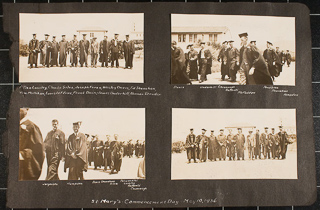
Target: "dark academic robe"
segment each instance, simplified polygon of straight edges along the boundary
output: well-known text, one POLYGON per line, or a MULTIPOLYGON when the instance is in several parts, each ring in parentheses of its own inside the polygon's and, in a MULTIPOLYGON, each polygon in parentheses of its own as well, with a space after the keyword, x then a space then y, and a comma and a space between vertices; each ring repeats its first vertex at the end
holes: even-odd
POLYGON ((128 68, 128 67, 132 68, 133 66, 133 55, 135 54, 135 50, 134 43, 132 40, 128 41, 124 40, 126 41, 123 41, 123 46, 125 62, 125 67, 128 68))
POLYGON ((104 147, 103 145, 103 141, 99 140, 96 140, 92 142, 93 154, 93 159, 95 168, 97 167, 101 167, 103 164, 103 151, 104 147))
POLYGON ((286 61, 288 66, 290 65, 291 61, 291 54, 290 53, 286 53, 285 56, 286 61))
POLYGON ((90 42, 87 40, 80 40, 79 44, 79 48, 80 58, 79 62, 82 66, 85 63, 87 66, 88 53, 89 55, 90 42))
POLYGON ((217 144, 217 140, 215 136, 213 135, 212 137, 211 135, 208 139, 208 159, 211 160, 216 160, 217 157, 216 152, 217 144))
POLYGON ((79 44, 78 40, 71 40, 69 43, 70 57, 70 61, 71 65, 77 65, 78 61, 79 45, 79 44))
POLYGON ((190 68, 189 77, 191 79, 198 80, 198 52, 195 50, 190 50, 188 54, 189 60, 189 64, 190 68))
POLYGON ((100 56, 100 61, 102 64, 102 66, 108 66, 109 58, 110 47, 110 43, 106 40, 102 40, 100 43, 100 48, 99 52, 100 56))
POLYGON ((256 84, 273 85, 273 82, 266 63, 264 59, 256 47, 257 46, 251 45, 249 45, 245 47, 243 46, 241 52, 242 50, 242 52, 240 60, 242 61, 240 65, 241 69, 245 70, 246 77, 246 81, 248 85, 256 84), (256 68, 255 69, 253 75, 249 75, 249 72, 252 67, 256 68))
POLYGON ((283 53, 281 51, 276 51, 276 66, 278 74, 280 74, 281 71, 282 73, 282 69, 283 61, 282 62, 283 53))
POLYGON ((235 158, 235 145, 236 143, 234 135, 230 134, 228 134, 227 137, 227 156, 230 158, 235 158))
POLYGON ((29 45, 29 53, 28 64, 33 65, 34 63, 37 67, 37 63, 39 48, 39 40, 35 39, 31 39, 33 40, 30 40, 29 45))
POLYGON ((196 149, 197 145, 196 142, 196 138, 195 134, 189 134, 186 138, 186 142, 187 158, 189 160, 194 159, 195 161, 196 157, 196 149))
POLYGON ((199 135, 197 138, 198 143, 199 141, 199 150, 200 152, 199 157, 200 161, 201 161, 205 162, 207 159, 207 153, 208 141, 208 137, 205 135, 199 135))
POLYGON ((234 82, 235 79, 236 81, 236 74, 239 69, 239 66, 237 66, 237 62, 239 62, 239 50, 237 48, 233 47, 234 48, 229 48, 227 51, 227 64, 228 74, 234 82))
POLYGON ((245 138, 244 134, 240 133, 242 134, 239 134, 235 135, 236 145, 237 152, 237 156, 238 160, 239 158, 243 158, 244 160, 244 151, 245 145, 244 147, 245 143, 245 138))
POLYGON ((133 146, 131 142, 128 142, 127 147, 127 152, 129 157, 131 157, 133 153, 133 146))
POLYGON ((121 51, 121 43, 118 39, 116 40, 117 39, 112 39, 111 42, 110 50, 111 52, 111 66, 113 67, 115 62, 115 64, 117 68, 119 67, 119 63, 118 58, 119 60, 119 54, 121 51))
POLYGON ((110 145, 111 151, 111 158, 112 162, 111 167, 111 174, 115 169, 118 173, 120 171, 122 162, 123 154, 123 150, 120 144, 120 142, 116 141, 112 141, 110 145))
POLYGON ((185 84, 192 83, 187 75, 186 70, 185 59, 185 55, 183 51, 180 47, 178 47, 174 49, 171 49, 171 74, 172 74, 171 78, 172 84, 185 84))
POLYGON ((221 75, 224 76, 228 75, 229 77, 228 62, 228 54, 227 49, 223 48, 222 48, 219 53, 218 57, 218 61, 221 61, 221 75))
POLYGON ((66 66, 67 55, 68 49, 68 42, 66 41, 60 41, 59 44, 59 64, 65 66, 66 66))
POLYGON ((77 136, 74 133, 69 136, 66 149, 66 154, 65 169, 69 167, 69 171, 68 180, 82 180, 84 179, 83 175, 83 171, 87 171, 88 166, 88 162, 87 157, 88 157, 86 143, 86 138, 84 134, 82 133, 78 133, 77 136), (76 158, 74 159, 71 155, 71 154, 75 154, 76 158))
POLYGON ((90 166, 92 161, 93 163, 93 152, 92 145, 93 141, 91 141, 93 140, 89 141, 89 144, 87 148, 88 154, 88 163, 90 166))
POLYGON ((144 142, 141 146, 140 152, 140 156, 144 157, 145 153, 145 145, 144 142))
POLYGON ((26 120, 20 124, 19 133, 19 154, 22 158, 22 160, 19 156, 19 180, 38 180, 41 174, 43 162, 45 157, 44 151, 43 140, 41 132, 38 126, 29 120, 26 120))
POLYGON ((106 171, 108 166, 110 170, 111 168, 111 154, 110 141, 106 141, 104 147, 104 168, 106 171))
POLYGON ((282 159, 285 159, 286 157, 287 149, 287 145, 291 143, 288 139, 288 135, 284 130, 281 134, 281 132, 278 133, 279 138, 280 154, 282 159))
POLYGON ((140 153, 140 149, 141 145, 138 143, 136 143, 135 146, 135 153, 136 157, 139 157, 140 153))
POLYGON ((222 134, 224 135, 220 135, 220 133, 217 137, 218 146, 219 150, 220 156, 219 158, 226 159, 226 145, 227 141, 226 143, 227 138, 226 135, 222 134))
POLYGON ((272 49, 266 49, 263 54, 263 56, 265 60, 267 63, 268 69, 271 76, 277 77, 278 75, 278 69, 277 69, 275 64, 277 55, 276 56, 276 52, 272 49))
POLYGON ((42 40, 39 45, 40 51, 40 64, 42 64, 44 66, 49 66, 50 64, 50 58, 51 46, 51 42, 47 40, 42 40))
POLYGON ((212 55, 210 51, 211 50, 205 49, 199 51, 198 57, 199 69, 199 73, 201 76, 200 80, 204 81, 205 78, 206 80, 206 75, 209 74, 211 74, 212 60, 212 55), (204 52, 204 58, 201 58, 201 54, 203 50, 204 52))
POLYGON ((46 180, 59 180, 58 170, 61 158, 65 156, 65 133, 58 129, 55 131, 51 130, 47 135, 44 142, 47 161, 48 168, 47 171, 47 175, 46 180))
POLYGON ((51 53, 51 60, 50 62, 51 66, 56 65, 54 66, 58 66, 58 57, 59 47, 59 43, 55 41, 52 41, 51 46, 52 44, 51 53))

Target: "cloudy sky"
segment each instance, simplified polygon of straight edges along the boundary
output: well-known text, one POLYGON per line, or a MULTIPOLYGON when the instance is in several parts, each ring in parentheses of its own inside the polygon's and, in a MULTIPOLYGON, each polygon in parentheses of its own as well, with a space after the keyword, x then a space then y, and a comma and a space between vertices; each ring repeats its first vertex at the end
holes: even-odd
POLYGON ((100 139, 105 140, 107 134, 111 136, 112 140, 114 134, 118 134, 120 140, 136 139, 145 140, 145 108, 30 108, 27 115, 29 119, 38 125, 44 138, 48 132, 52 129, 51 121, 54 119, 59 119, 59 128, 68 136, 73 133, 72 127, 73 127, 72 122, 83 121, 79 132, 91 134, 98 134, 100 139))
MULTIPOLYGON (((201 133, 201 129, 203 128, 208 130, 206 134, 210 136, 210 130, 215 130, 215 134, 217 135, 220 129, 223 129, 228 126, 233 127, 244 126, 256 126, 260 131, 264 131, 264 127, 272 127, 276 128, 276 133, 278 130, 278 126, 282 123, 283 126, 296 127, 296 109, 183 109, 173 108, 172 111, 172 138, 173 142, 181 140, 184 141, 189 132, 189 128, 194 128, 194 133, 197 135, 201 133)), ((249 130, 243 130, 245 134, 249 130)), ((234 133, 236 130, 234 128, 234 133)))
POLYGON ((240 46, 240 40, 238 34, 246 32, 249 34, 249 40, 257 40, 257 47, 262 49, 266 48, 266 41, 270 41, 275 45, 273 47, 278 46, 282 49, 288 49, 291 51, 295 52, 295 18, 293 17, 258 16, 232 15, 196 15, 190 14, 186 15, 180 14, 173 14, 171 18, 172 22, 172 27, 188 27, 211 26, 209 27, 218 26, 225 26, 229 28, 231 32, 226 35, 226 39, 231 39, 235 41, 235 46, 240 46))
MULTIPOLYGON (((112 38, 114 33, 120 33, 119 39, 124 39, 125 35, 133 31, 135 24, 135 30, 141 32, 143 31, 144 27, 144 15, 141 13, 85 13, 81 14, 77 13, 61 14, 42 14, 24 13, 20 13, 20 40, 28 41, 32 38, 32 34, 36 33, 39 40, 45 39, 43 34, 56 35, 58 40, 59 40, 62 34, 66 35, 66 40, 71 40, 73 35, 77 33, 75 32, 80 29, 84 29, 90 27, 97 27, 102 28, 108 30, 108 36, 112 38)), ((48 39, 51 40, 51 37, 48 39)))

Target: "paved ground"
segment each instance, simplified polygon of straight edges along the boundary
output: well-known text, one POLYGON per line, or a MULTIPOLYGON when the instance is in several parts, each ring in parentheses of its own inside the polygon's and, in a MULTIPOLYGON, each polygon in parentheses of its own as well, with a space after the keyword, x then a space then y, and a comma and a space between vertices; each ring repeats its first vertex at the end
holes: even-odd
MULTIPOLYGON (((139 163, 144 159, 134 157, 132 158, 124 157, 122 162, 121 171, 117 174, 113 174, 111 175, 109 174, 110 170, 107 170, 107 172, 104 172, 103 169, 94 170, 94 166, 89 166, 88 172, 84 172, 84 178, 88 180, 100 180, 121 179, 138 179, 137 174, 139 163)), ((66 173, 64 171, 64 162, 60 162, 59 169, 59 173, 60 180, 67 180, 68 176, 68 169, 66 173)), ((39 179, 40 180, 45 180, 47 172, 47 164, 45 159, 42 170, 42 173, 39 179)))
MULTIPOLYGON (((265 179, 297 179, 297 164, 296 143, 289 146, 287 155, 287 159, 283 160, 272 159, 262 160, 228 161, 230 160, 222 161, 195 163, 191 162, 189 165, 187 162, 187 156, 185 151, 182 153, 172 153, 172 166, 171 179, 265 179)), ((246 149, 245 154, 245 158, 248 158, 248 154, 246 149)))
MULTIPOLYGON (((289 66, 291 67, 283 66, 283 70, 280 75, 280 76, 275 78, 274 85, 290 85, 294 86, 295 84, 295 64, 294 62, 289 66)), ((221 78, 221 73, 219 72, 215 72, 207 76, 207 81, 202 82, 204 83, 200 83, 197 81, 193 81, 192 84, 197 85, 210 85, 214 84, 233 85, 239 85, 240 75, 238 72, 237 76, 237 80, 236 82, 232 82, 229 80, 222 81, 221 78)), ((227 75, 226 78, 228 78, 227 75)))
MULTIPOLYGON (((133 65, 133 69, 124 69, 125 64, 124 59, 119 59, 119 68, 112 68, 101 67, 101 63, 98 62, 97 68, 91 67, 91 65, 87 67, 70 67, 69 61, 67 63, 67 67, 54 67, 46 68, 41 65, 37 65, 40 67, 30 69, 28 63, 28 57, 20 57, 20 67, 19 82, 91 82, 121 82, 140 83, 144 83, 144 71, 143 73, 144 65, 143 58, 134 58, 133 65)), ((88 60, 90 65, 91 64, 90 56, 88 60)))

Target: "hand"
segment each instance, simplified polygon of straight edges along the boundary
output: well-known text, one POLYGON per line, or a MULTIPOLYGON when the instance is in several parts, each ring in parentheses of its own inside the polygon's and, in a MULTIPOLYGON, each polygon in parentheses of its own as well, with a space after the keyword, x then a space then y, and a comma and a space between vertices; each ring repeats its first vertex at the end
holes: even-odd
POLYGON ((237 60, 236 65, 239 66, 239 62, 237 60))
POLYGON ((275 65, 275 61, 273 61, 273 65, 275 65))
POLYGON ((255 68, 253 66, 249 71, 249 75, 253 75, 255 70, 255 68))

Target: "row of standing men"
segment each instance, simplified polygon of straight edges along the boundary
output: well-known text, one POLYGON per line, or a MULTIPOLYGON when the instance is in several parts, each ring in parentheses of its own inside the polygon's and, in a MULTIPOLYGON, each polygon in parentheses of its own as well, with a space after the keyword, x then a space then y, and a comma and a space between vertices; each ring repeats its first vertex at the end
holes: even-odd
POLYGON ((36 34, 33 34, 33 39, 29 43, 29 54, 28 63, 31 68, 38 66, 38 53, 40 53, 40 63, 45 67, 52 67, 54 66, 67 67, 67 55, 70 54, 70 67, 77 67, 79 61, 80 67, 84 66, 88 67, 88 55, 91 55, 91 67, 97 67, 98 60, 101 64, 101 67, 109 67, 108 63, 111 62, 111 67, 119 67, 119 56, 123 51, 125 62, 125 68, 129 68, 132 69, 133 65, 133 57, 135 53, 135 48, 134 41, 130 40, 128 35, 126 35, 126 40, 122 41, 118 39, 119 34, 115 34, 115 36, 109 43, 108 36, 104 36, 104 40, 98 42, 96 37, 93 37, 90 41, 86 39, 86 34, 82 34, 84 39, 77 41, 77 35, 74 35, 73 40, 68 42, 65 35, 62 35, 62 40, 59 42, 56 41, 56 37, 54 35, 52 41, 48 41, 50 34, 45 34, 45 40, 40 41, 36 38, 36 34))
POLYGON ((271 129, 271 133, 268 132, 268 127, 265 128, 265 132, 260 134, 257 128, 255 135, 251 129, 246 137, 242 132, 242 128, 238 128, 238 134, 232 134, 232 129, 229 129, 229 135, 224 135, 224 129, 221 129, 219 135, 215 136, 214 134, 214 130, 211 130, 211 135, 209 136, 205 135, 207 129, 202 129, 202 134, 197 136, 193 133, 193 129, 190 129, 190 134, 187 135, 185 147, 186 147, 188 163, 193 159, 196 164, 197 159, 201 162, 206 162, 208 158, 210 161, 225 160, 229 157, 229 160, 245 160, 244 150, 248 148, 248 158, 252 160, 260 158, 269 159, 286 159, 287 145, 292 143, 289 139, 286 131, 283 131, 283 127, 279 125, 279 132, 275 134, 275 128, 271 129))

